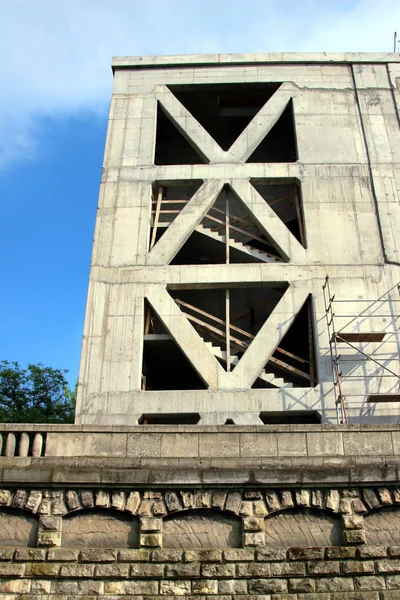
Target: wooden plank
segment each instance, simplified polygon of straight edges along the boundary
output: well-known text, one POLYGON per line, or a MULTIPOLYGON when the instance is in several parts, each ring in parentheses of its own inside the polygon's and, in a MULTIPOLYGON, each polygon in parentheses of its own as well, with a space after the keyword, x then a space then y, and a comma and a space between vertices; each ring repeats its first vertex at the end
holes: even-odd
MULTIPOLYGON (((229 289, 226 289, 225 294, 225 328, 226 350, 226 369, 228 373, 231 369, 230 350, 230 293, 229 289)), ((230 259, 229 232, 229 228, 230 224, 229 219, 229 198, 228 191, 225 189, 225 239, 226 261, 226 265, 229 265, 230 259)))
MULTIPOLYGON (((225 326, 226 322, 222 319, 218 318, 211 314, 187 303, 179 299, 175 299, 175 302, 179 305, 185 306, 185 307, 190 309, 216 322, 220 324, 225 326)), ((235 331, 253 340, 255 336, 254 336, 246 331, 239 328, 235 326, 231 325, 230 327, 235 331)))
MULTIPOLYGON (((230 229, 237 231, 242 234, 252 238, 266 245, 270 245, 266 240, 259 237, 235 226, 230 225, 230 229)), ((217 218, 212 216, 207 213, 203 219, 209 219, 216 222, 220 223, 224 225, 223 221, 217 218)), ((279 256, 266 251, 259 250, 263 252, 269 256, 282 260, 283 259, 279 256)), ((246 242, 241 242, 244 244, 251 245, 248 241, 246 242)))
POLYGON ((229 238, 229 228, 230 224, 229 219, 229 196, 227 190, 225 193, 226 196, 225 201, 225 241, 226 259, 226 263, 228 266, 230 257, 229 238))
MULTIPOLYGON (((276 365, 281 369, 290 373, 295 374, 305 379, 309 380, 309 375, 306 373, 288 364, 281 360, 271 356, 268 362, 270 362, 276 365)), ((209 324, 183 311, 183 314, 191 321, 202 326, 219 335, 225 338, 224 332, 209 324)), ((246 349, 248 348, 248 344, 232 336, 229 338, 238 345, 246 349)))
MULTIPOLYGON (((162 202, 162 204, 185 204, 189 201, 187 200, 173 200, 163 199, 162 202)), ((153 202, 156 203, 156 202, 153 198, 153 202)))
MULTIPOLYGON (((251 220, 249 221, 242 217, 237 216, 236 215, 235 220, 242 222, 247 226, 250 224, 253 224, 251 220)), ((214 210, 214 211, 219 213, 223 215, 224 213, 224 211, 213 206, 210 210, 214 210)))
POLYGON ((287 208, 289 208, 293 205, 290 203, 278 208, 276 208, 276 213, 277 213, 286 209, 287 208))
POLYGON ((144 337, 144 341, 149 341, 147 342, 154 341, 158 342, 161 341, 166 341, 173 340, 173 337, 169 334, 156 334, 152 333, 154 334, 145 334, 144 337))
POLYGON ((313 325, 313 316, 311 298, 310 296, 307 301, 308 330, 309 357, 310 371, 310 383, 311 387, 315 387, 316 383, 315 362, 314 334, 313 325))
POLYGON ((286 200, 293 197, 293 193, 289 194, 280 198, 273 200, 270 202, 266 201, 269 206, 271 207, 276 204, 284 200, 286 200))
POLYGON ((250 313, 251 309, 255 309, 270 303, 274 301, 275 300, 279 300, 281 296, 274 296, 274 297, 253 306, 249 309, 232 317, 231 321, 237 320, 238 319, 245 315, 250 313))
POLYGON ((384 402, 400 402, 400 394, 391 394, 377 393, 375 394, 370 394, 367 398, 367 402, 375 403, 384 402))
MULTIPOLYGON (((221 225, 217 227, 210 229, 214 232, 217 232, 223 229, 223 225, 221 225)), ((239 220, 239 218, 233 216, 231 217, 230 218, 230 224, 239 220)), ((254 224, 251 223, 247 223, 241 227, 243 227, 244 228, 254 224)))
POLYGON ((230 342, 231 344, 230 327, 230 290, 226 288, 225 300, 226 322, 225 332, 226 344, 226 370, 229 372, 231 369, 231 360, 230 362, 231 355, 230 342))
MULTIPOLYGON (((211 314, 185 302, 179 299, 175 299, 176 303, 192 310, 220 324, 225 326, 226 322, 223 320, 218 318, 211 314)), ((278 352, 304 364, 310 364, 307 360, 279 347, 277 347, 274 352, 278 352)), ((248 339, 253 340, 255 336, 246 331, 235 326, 230 323, 230 328, 237 332, 241 334, 248 339)), ((248 346, 250 342, 248 342, 246 347, 248 346)))
POLYGON ((144 335, 147 335, 149 332, 151 316, 151 310, 149 306, 147 309, 146 316, 144 332, 144 335))
POLYGON ((296 185, 295 187, 295 204, 297 217, 299 226, 300 238, 302 244, 305 248, 306 243, 305 242, 305 235, 304 231, 302 215, 300 203, 298 195, 298 190, 296 185))
POLYGON ((345 333, 341 332, 336 334, 336 340, 338 343, 343 342, 382 342, 386 334, 385 332, 365 332, 345 333))
POLYGON ((279 347, 278 346, 275 350, 275 351, 290 357, 295 360, 304 364, 309 364, 309 361, 290 352, 279 347))
POLYGON ((157 204, 156 211, 153 224, 152 234, 150 244, 150 250, 152 249, 155 243, 156 239, 157 230, 161 206, 163 189, 161 185, 158 191, 157 204))
MULTIPOLYGON (((289 373, 295 374, 299 376, 308 380, 310 380, 310 376, 306 373, 276 358, 272 356, 271 357, 267 364, 268 366, 268 363, 272 363, 278 366, 280 369, 289 373)), ((267 367, 266 365, 265 370, 267 367)))
MULTIPOLYGON (((224 340, 225 338, 225 334, 224 332, 209 324, 183 311, 183 313, 189 320, 194 322, 220 335, 224 340)), ((238 345, 242 347, 247 348, 248 347, 246 343, 238 339, 231 336, 231 341, 233 341, 238 345)))

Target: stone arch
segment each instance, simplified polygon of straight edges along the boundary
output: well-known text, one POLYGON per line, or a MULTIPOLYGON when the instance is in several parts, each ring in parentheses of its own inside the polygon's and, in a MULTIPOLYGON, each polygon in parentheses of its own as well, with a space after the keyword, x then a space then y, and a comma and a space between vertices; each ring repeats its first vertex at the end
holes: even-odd
POLYGON ((242 519, 232 514, 225 511, 204 508, 202 509, 190 509, 184 510, 170 514, 164 518, 163 531, 163 547, 170 548, 235 548, 242 547, 242 519))
POLYGON ((342 522, 341 517, 331 511, 327 511, 319 509, 303 507, 293 507, 275 513, 265 519, 265 545, 274 547, 307 546, 330 546, 342 544, 342 522))
POLYGON ((102 508, 94 507, 92 508, 75 510, 66 514, 63 518, 62 537, 62 547, 92 547, 125 548, 139 548, 139 520, 131 514, 127 512, 118 511, 112 508, 102 508))
POLYGON ((397 503, 390 506, 379 507, 367 513, 364 517, 364 528, 366 536, 366 543, 373 545, 400 545, 400 507, 397 503))
POLYGON ((234 515, 239 514, 239 510, 242 503, 242 491, 216 490, 191 490, 183 489, 179 491, 172 490, 166 491, 163 495, 162 503, 165 510, 164 514, 167 515, 193 510, 204 509, 212 509, 217 512, 221 510, 234 515))
POLYGON ((29 547, 35 547, 37 544, 37 540, 39 523, 37 517, 30 512, 21 509, 10 507, 2 507, 0 511, 0 546, 29 547))

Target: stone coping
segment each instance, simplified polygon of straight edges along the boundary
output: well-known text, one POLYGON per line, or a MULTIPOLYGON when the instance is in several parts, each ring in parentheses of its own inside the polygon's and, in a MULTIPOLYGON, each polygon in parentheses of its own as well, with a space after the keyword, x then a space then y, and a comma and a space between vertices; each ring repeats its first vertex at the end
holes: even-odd
POLYGON ((0 457, 0 480, 3 485, 26 485, 59 487, 60 485, 115 486, 122 488, 133 486, 140 488, 191 487, 195 488, 251 486, 281 488, 288 485, 293 487, 314 486, 321 487, 390 484, 397 484, 400 479, 400 460, 396 457, 341 457, 340 459, 300 457, 275 459, 241 459, 218 458, 210 459, 158 458, 48 457, 0 457))
POLYGON ((245 65, 251 65, 267 63, 371 63, 379 63, 400 62, 400 55, 393 53, 293 53, 271 53, 221 54, 146 56, 124 56, 112 57, 112 70, 123 68, 139 69, 144 68, 157 68, 193 66, 245 65))
POLYGON ((194 433, 198 434, 217 433, 229 434, 234 433, 276 433, 327 432, 363 432, 370 433, 374 431, 380 432, 385 431, 400 431, 400 424, 353 424, 343 425, 331 424, 267 425, 180 425, 120 425, 88 425, 78 424, 0 423, 0 433, 7 432, 49 432, 72 433, 78 432, 121 433, 194 433))

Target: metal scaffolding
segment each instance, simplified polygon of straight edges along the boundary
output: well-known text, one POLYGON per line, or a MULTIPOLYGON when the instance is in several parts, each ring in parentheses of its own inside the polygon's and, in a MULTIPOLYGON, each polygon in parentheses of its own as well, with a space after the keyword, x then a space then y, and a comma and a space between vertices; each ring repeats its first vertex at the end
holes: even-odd
POLYGON ((355 396, 364 397, 367 403, 390 402, 400 402, 400 374, 393 371, 374 356, 374 352, 367 353, 357 345, 364 343, 393 343, 392 335, 399 335, 400 329, 396 321, 400 316, 397 312, 393 312, 393 306, 399 306, 400 299, 400 282, 395 285, 378 298, 373 300, 347 299, 338 299, 331 291, 329 276, 327 274, 323 287, 324 301, 330 352, 337 418, 338 423, 348 423, 348 412, 346 400, 348 396, 355 396), (344 390, 346 379, 360 376, 349 374, 343 374, 341 365, 344 361, 352 363, 366 362, 370 361, 376 364, 385 373, 369 375, 364 373, 363 377, 379 380, 386 377, 395 378, 399 383, 398 391, 387 393, 369 392, 357 394, 349 393, 345 394, 344 390), (378 318, 391 318, 394 325, 393 331, 367 331, 360 332, 348 331, 349 326, 362 317, 369 319, 378 318), (353 304, 369 303, 358 315, 341 313, 338 305, 353 304), (343 358, 338 349, 340 344, 345 344, 363 358, 347 356, 343 358), (351 319, 337 330, 335 319, 351 319), (390 314, 381 314, 379 308, 389 306, 390 314), (399 297, 395 298, 390 296, 394 291, 399 297), (375 312, 370 309, 378 308, 375 312))

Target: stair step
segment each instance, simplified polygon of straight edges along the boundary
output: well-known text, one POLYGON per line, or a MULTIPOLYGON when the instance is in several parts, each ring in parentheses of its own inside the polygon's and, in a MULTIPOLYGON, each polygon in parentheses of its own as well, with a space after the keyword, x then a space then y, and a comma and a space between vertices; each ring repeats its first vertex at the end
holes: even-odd
MULTIPOLYGON (((280 260, 273 257, 269 256, 267 252, 256 249, 246 244, 230 239, 229 246, 236 249, 239 251, 244 252, 254 257, 254 258, 258 258, 264 262, 281 262, 280 260)), ((196 227, 196 231, 223 243, 225 243, 225 235, 220 235, 219 233, 215 232, 199 223, 196 227)))
POLYGON ((293 384, 284 380, 283 378, 275 377, 275 375, 271 373, 267 373, 263 372, 259 375, 259 378, 277 387, 282 388, 293 388, 293 384))
MULTIPOLYGON (((259 376, 259 378, 279 388, 292 388, 293 384, 284 380, 283 378, 275 377, 275 375, 271 373, 266 373, 263 371, 259 376)), ((219 346, 213 344, 213 343, 206 341, 205 344, 217 358, 226 361, 226 351, 219 346)), ((235 355, 231 355, 230 360, 231 365, 235 365, 239 362, 239 358, 235 355)))

